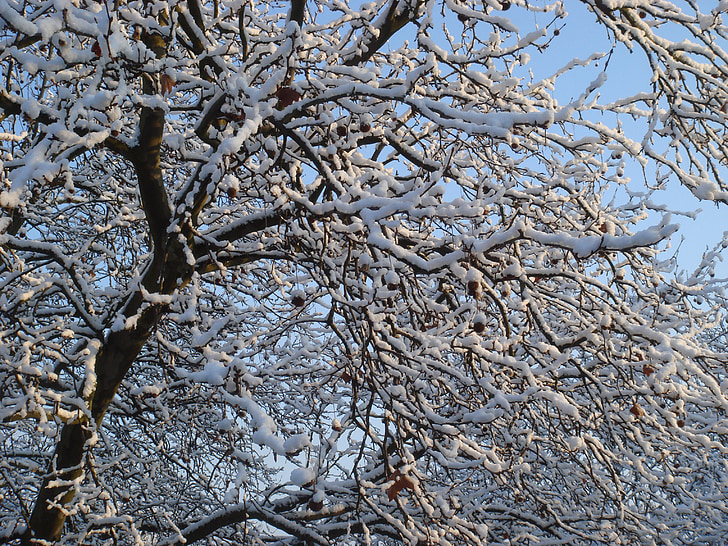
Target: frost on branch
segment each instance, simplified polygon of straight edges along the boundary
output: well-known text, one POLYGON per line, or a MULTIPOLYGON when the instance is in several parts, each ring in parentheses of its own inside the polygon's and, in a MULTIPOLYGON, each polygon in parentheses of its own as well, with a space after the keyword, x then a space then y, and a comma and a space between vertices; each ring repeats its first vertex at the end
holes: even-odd
POLYGON ((250 3, 236 1, 0 2, 2 77, 0 111, 0 543, 17 544, 414 544, 694 544, 725 536, 726 436, 728 430, 724 282, 714 277, 725 243, 708 253, 693 274, 679 271, 674 247, 682 215, 659 204, 659 187, 682 184, 699 199, 725 203, 726 54, 723 3, 705 14, 685 4, 585 0, 574 15, 559 3, 427 1, 250 3), (594 51, 581 58, 560 58, 555 48, 574 25, 589 25, 612 51, 594 51), (640 90, 614 97, 615 60, 628 49, 650 83, 640 90))

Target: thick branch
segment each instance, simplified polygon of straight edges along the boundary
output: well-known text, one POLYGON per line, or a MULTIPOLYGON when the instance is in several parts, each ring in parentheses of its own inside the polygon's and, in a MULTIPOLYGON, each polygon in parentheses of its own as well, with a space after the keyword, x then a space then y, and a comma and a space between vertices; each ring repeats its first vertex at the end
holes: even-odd
POLYGON ((396 32, 402 28, 409 22, 414 20, 415 14, 407 6, 401 7, 401 0, 392 0, 389 6, 387 14, 385 15, 377 32, 371 34, 367 42, 361 45, 361 53, 345 61, 346 65, 353 66, 369 60, 396 32))
MULTIPOLYGON (((5 115, 20 115, 22 112, 22 105, 20 100, 11 96, 7 91, 0 89, 0 108, 5 115)), ((57 121, 57 120, 45 111, 41 111, 34 120, 47 125, 57 121)))
POLYGON ((293 211, 292 207, 287 206, 286 208, 273 210, 251 215, 244 220, 206 234, 205 239, 197 242, 193 249, 195 257, 199 259, 212 253, 217 253, 220 249, 224 249, 228 243, 241 239, 251 234, 261 232, 269 228, 280 225, 284 220, 292 215, 293 211))
MULTIPOLYGON (((22 115, 22 104, 21 99, 14 97, 5 90, 0 89, 0 109, 4 115, 22 115)), ((112 151, 118 153, 127 159, 131 158, 130 148, 123 142, 113 137, 108 137, 103 142, 103 146, 112 151)), ((41 111, 34 120, 44 125, 50 125, 59 121, 53 112, 49 109, 42 107, 41 111)), ((84 137, 89 133, 88 129, 82 128, 72 128, 77 135, 84 137)))
MULTIPOLYGON (((169 545, 180 546, 184 544, 191 544, 207 537, 216 531, 224 527, 244 522, 251 519, 264 522, 289 534, 307 540, 306 544, 329 544, 328 540, 315 531, 283 515, 279 515, 277 511, 267 510, 253 502, 239 505, 214 514, 182 530, 183 539, 179 538, 169 545)), ((318 519, 338 516, 351 510, 341 505, 334 508, 328 508, 317 514, 318 519)))
POLYGON ((182 12, 179 21, 181 26, 191 41, 192 51, 199 57, 206 49, 200 37, 205 35, 204 21, 199 0, 188 0, 187 4, 188 10, 182 12))
MULTIPOLYGON (((309 499, 311 494, 305 490, 275 501, 269 506, 264 506, 254 501, 240 504, 219 511, 183 528, 181 532, 182 537, 175 537, 164 543, 165 546, 180 546, 184 544, 190 544, 208 537, 221 528, 251 520, 262 521, 291 535, 306 540, 306 544, 329 544, 331 540, 361 527, 360 523, 347 520, 339 520, 341 525, 329 526, 324 536, 305 526, 306 522, 323 520, 327 519, 331 521, 353 511, 354 506, 343 503, 338 503, 317 511, 299 510, 309 499)), ((368 472, 365 479, 376 482, 387 479, 389 466, 386 462, 381 462, 378 467, 368 472)), ((338 484, 341 487, 355 488, 357 483, 354 479, 338 484)), ((418 458, 424 455, 425 450, 419 447, 414 454, 418 458)), ((377 518, 369 522, 370 526, 382 522, 377 518)), ((397 534, 392 534, 392 538, 397 538, 397 534)))
POLYGON ((163 253, 167 238, 167 229, 170 224, 172 214, 167 193, 164 184, 160 162, 160 148, 162 140, 165 118, 164 111, 160 109, 144 108, 140 116, 139 143, 133 150, 133 162, 137 175, 142 206, 146 216, 154 246, 155 256, 163 253))
POLYGON ((291 6, 289 16, 289 21, 297 22, 300 28, 303 24, 305 9, 305 0, 291 0, 291 6))

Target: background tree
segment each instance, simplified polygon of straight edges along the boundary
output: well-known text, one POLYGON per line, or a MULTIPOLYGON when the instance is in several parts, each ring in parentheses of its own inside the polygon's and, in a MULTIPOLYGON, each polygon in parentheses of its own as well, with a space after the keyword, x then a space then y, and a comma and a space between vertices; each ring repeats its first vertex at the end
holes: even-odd
POLYGON ((724 316, 722 284, 711 278, 718 252, 708 253, 694 274, 674 277, 672 257, 661 254, 676 227, 652 200, 654 187, 679 181, 701 199, 725 202, 726 60, 722 5, 702 14, 695 3, 584 1, 591 14, 572 23, 562 3, 380 0, 358 6, 339 1, 277 3, 178 1, 0 0, 4 88, 0 92, 2 163, 0 237, 0 542, 16 544, 338 544, 695 544, 726 536, 726 356, 714 335, 724 316), (587 24, 612 41, 612 51, 582 60, 565 59, 547 79, 529 78, 529 58, 545 59, 566 24, 587 24), (639 52, 651 86, 608 103, 597 96, 624 47, 639 52), (564 105, 551 92, 571 72, 590 81, 564 105), (638 188, 623 173, 634 162, 656 176, 656 184, 638 188))

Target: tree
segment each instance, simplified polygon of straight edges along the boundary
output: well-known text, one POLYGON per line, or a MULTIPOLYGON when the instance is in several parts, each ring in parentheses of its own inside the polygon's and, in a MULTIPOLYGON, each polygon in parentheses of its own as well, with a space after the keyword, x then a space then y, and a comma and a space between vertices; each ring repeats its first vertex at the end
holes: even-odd
POLYGON ((707 254, 695 273, 676 275, 667 248, 676 227, 652 200, 655 185, 630 183, 624 173, 637 165, 659 185, 682 183, 699 198, 725 203, 727 63, 723 4, 704 14, 693 3, 584 1, 590 16, 572 20, 561 3, 381 0, 359 6, 337 1, 276 3, 179 1, 0 1, 4 87, 0 93, 2 169, 0 236, 0 542, 15 544, 440 544, 692 544, 726 535, 726 355, 718 342, 725 308, 721 283, 711 276, 721 248, 707 254), (562 30, 570 24, 589 24, 612 42, 612 51, 583 60, 565 59, 549 79, 528 78, 529 59, 547 59, 562 30), (632 49, 651 79, 650 87, 609 102, 598 96, 621 50, 632 49), (565 73, 589 78, 568 104, 551 94, 565 73))

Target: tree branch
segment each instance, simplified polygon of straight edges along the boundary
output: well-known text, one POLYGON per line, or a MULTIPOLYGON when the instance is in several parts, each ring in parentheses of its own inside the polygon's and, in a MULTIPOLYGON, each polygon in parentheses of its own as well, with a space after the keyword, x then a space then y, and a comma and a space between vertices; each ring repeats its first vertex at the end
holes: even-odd
POLYGON ((369 60, 396 32, 405 26, 408 22, 413 21, 416 14, 412 12, 408 6, 402 6, 401 0, 392 0, 387 13, 380 24, 378 31, 371 34, 368 41, 361 45, 361 53, 345 61, 344 65, 353 66, 369 60))
POLYGON ((187 35, 191 42, 192 46, 192 50, 195 55, 200 55, 206 50, 200 36, 205 34, 204 21, 199 0, 188 0, 187 4, 188 10, 182 12, 179 18, 180 25, 187 35))
POLYGON ((306 0, 291 0, 291 6, 289 14, 289 21, 297 22, 300 28, 303 24, 303 21, 305 12, 305 8, 306 0))
MULTIPOLYGON (((273 511, 265 509, 255 502, 238 505, 215 513, 196 523, 190 525, 181 531, 182 537, 176 537, 167 542, 161 543, 165 546, 179 546, 191 544, 207 537, 221 528, 253 519, 264 522, 296 537, 307 540, 307 544, 317 544, 328 545, 329 541, 323 536, 313 530, 299 524, 295 521, 273 511)), ((316 515, 318 520, 330 517, 335 517, 350 511, 351 508, 340 505, 319 511, 316 515)), ((299 499, 299 504, 306 501, 310 495, 306 494, 303 500, 299 499)), ((312 518, 305 518, 301 519, 307 521, 312 518)))
MULTIPOLYGON (((165 118, 164 110, 145 107, 140 114, 139 144, 132 150, 133 156, 132 160, 137 175, 142 206, 146 216, 154 246, 155 256, 164 252, 167 238, 167 232, 172 216, 169 200, 164 184, 160 161, 160 148, 162 140, 165 118)), ((162 260, 157 260, 160 265, 162 260)))

